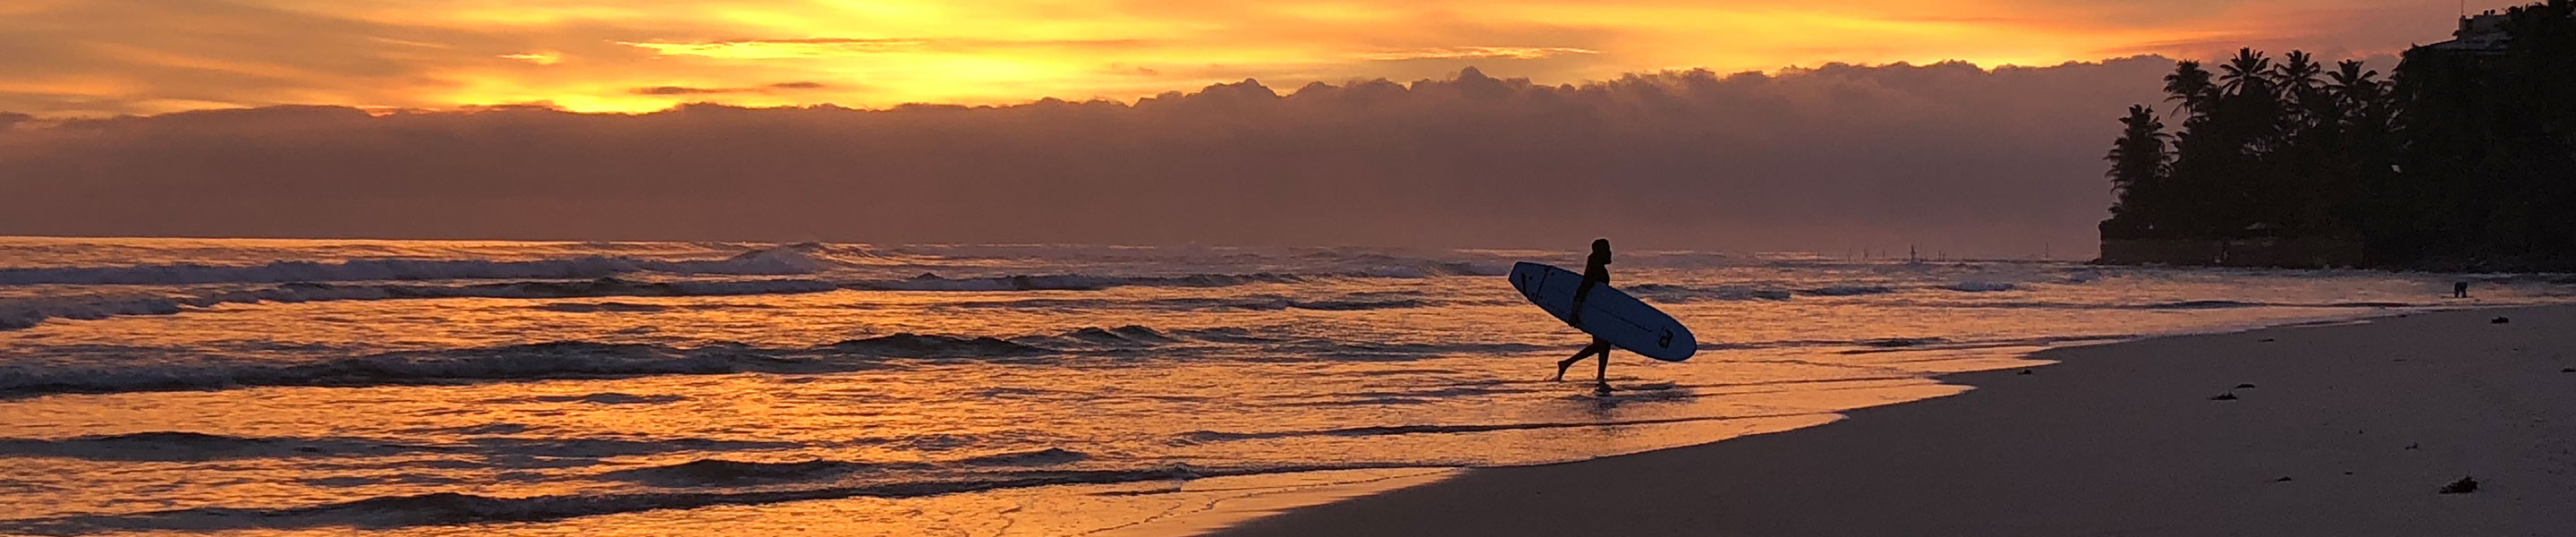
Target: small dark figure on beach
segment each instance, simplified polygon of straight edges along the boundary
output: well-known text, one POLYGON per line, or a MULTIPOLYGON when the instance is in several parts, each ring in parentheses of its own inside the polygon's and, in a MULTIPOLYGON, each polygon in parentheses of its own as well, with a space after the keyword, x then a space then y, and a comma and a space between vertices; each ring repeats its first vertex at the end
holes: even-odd
MULTIPOLYGON (((1587 260, 1582 279, 1575 293, 1569 323, 1578 328, 1583 326, 1583 306, 1594 285, 1606 285, 1610 282, 1606 266, 1613 261, 1609 242, 1606 238, 1595 240, 1592 244, 1592 251, 1587 260)), ((1558 371, 1549 380, 1560 381, 1569 367, 1589 356, 1598 355, 1599 363, 1596 372, 1596 393, 1607 393, 1612 390, 1606 381, 1606 367, 1611 344, 1596 337, 1593 341, 1571 357, 1558 363, 1558 371)))
POLYGON ((2469 282, 2461 281, 2463 282, 2455 282, 2453 289, 2453 298, 2468 298, 2468 292, 2469 282))

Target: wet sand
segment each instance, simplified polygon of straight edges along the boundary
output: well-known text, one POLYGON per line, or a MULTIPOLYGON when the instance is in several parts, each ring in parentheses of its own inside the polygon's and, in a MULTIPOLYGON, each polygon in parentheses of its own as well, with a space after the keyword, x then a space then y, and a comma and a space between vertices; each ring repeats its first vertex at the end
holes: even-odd
POLYGON ((1945 376, 1978 389, 1952 397, 1859 410, 1840 423, 1684 448, 1549 466, 1479 469, 1442 481, 1251 520, 1219 535, 1704 535, 1737 536, 1890 535, 2391 535, 2563 535, 2576 530, 2576 323, 2576 306, 2419 313, 2361 323, 2165 338, 2042 352, 2055 365, 1945 376), (2473 476, 2475 492, 2445 495, 2443 487, 2473 476))

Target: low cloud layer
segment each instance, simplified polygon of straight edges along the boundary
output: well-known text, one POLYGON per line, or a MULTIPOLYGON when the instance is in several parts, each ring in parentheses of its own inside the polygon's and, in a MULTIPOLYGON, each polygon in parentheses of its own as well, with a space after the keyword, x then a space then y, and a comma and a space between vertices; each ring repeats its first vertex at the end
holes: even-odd
POLYGON ((1599 2, 1586 0, 979 0, 778 1, 774 0, 154 0, 150 1, 8 0, 0 12, 0 109, 55 119, 297 104, 436 109, 540 102, 579 112, 646 112, 699 100, 746 106, 821 105, 880 108, 906 103, 1017 104, 1042 98, 1130 100, 1168 90, 1255 77, 1285 87, 1372 77, 1406 80, 1446 75, 1469 65, 1549 84, 1617 78, 1622 73, 1694 67, 1730 72, 1842 62, 1864 64, 1961 60, 1987 65, 2036 65, 2148 54, 2179 58, 2221 58, 2240 46, 2347 56, 2386 54, 2447 38, 2459 10, 2495 9, 2529 0, 2179 0, 2159 2, 2073 2, 2038 0, 1776 0, 1599 2), (639 93, 632 88, 740 88, 781 81, 816 81, 829 87, 797 92, 639 93))
POLYGON ((1985 70, 1966 64, 1825 67, 1770 75, 1671 72, 1578 86, 1544 86, 1468 71, 1451 80, 1271 89, 1250 81, 1125 103, 1048 101, 1012 107, 911 106, 872 112, 831 107, 748 109, 704 104, 644 115, 579 114, 526 106, 377 115, 342 107, 277 107, 54 123, 0 120, 0 234, 580 239, 702 239, 997 242, 1309 244, 1573 248, 1594 237, 1614 237, 1623 247, 1849 252, 1864 248, 1964 255, 2087 254, 2108 196, 2100 160, 2126 104, 2153 102, 2168 59, 2144 57, 2091 64, 1985 70))

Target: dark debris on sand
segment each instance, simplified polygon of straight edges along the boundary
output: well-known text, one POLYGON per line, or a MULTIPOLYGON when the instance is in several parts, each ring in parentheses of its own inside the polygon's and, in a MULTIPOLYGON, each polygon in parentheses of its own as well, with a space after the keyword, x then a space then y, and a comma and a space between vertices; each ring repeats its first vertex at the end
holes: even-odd
POLYGON ((2479 483, 2471 477, 2464 477, 2459 480, 2453 482, 2441 488, 2439 493, 2444 494, 2462 494, 2475 492, 2479 488, 2479 483))
POLYGON ((2252 383, 2241 383, 2234 388, 2241 389, 2256 388, 2257 386, 2252 383))
POLYGON ((2223 393, 2216 396, 2209 397, 2208 400, 2221 401, 2233 401, 2239 398, 2231 392, 2223 393))
POLYGON ((2509 318, 2503 316, 2499 316, 2490 320, 2491 324, 2506 324, 2510 322, 2509 318))

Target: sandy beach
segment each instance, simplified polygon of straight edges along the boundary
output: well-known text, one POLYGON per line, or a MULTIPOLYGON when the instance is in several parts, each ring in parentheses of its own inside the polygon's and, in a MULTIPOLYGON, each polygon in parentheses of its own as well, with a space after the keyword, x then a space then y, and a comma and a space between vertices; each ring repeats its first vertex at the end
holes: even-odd
POLYGON ((1557 465, 1469 470, 1456 478, 1249 521, 1219 535, 1713 535, 1736 536, 1897 535, 2566 535, 2576 519, 2576 307, 2538 307, 2415 314, 2355 323, 2162 338, 2046 351, 2035 356, 2057 364, 1943 377, 1977 389, 1958 396, 1854 411, 1841 423, 1697 446, 1557 465), (2475 479, 2474 492, 2443 493, 2463 477, 2475 479))

